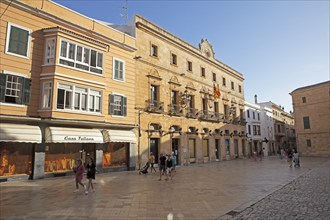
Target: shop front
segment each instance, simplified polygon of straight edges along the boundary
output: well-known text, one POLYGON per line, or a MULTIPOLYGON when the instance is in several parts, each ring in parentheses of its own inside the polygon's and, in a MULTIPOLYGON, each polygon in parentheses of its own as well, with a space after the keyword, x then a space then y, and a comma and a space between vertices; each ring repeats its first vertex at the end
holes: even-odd
POLYGON ((40 128, 36 126, 22 124, 0 123, 0 181, 6 181, 12 179, 28 179, 32 178, 33 166, 33 156, 34 148, 37 144, 41 143, 42 137, 40 128))
POLYGON ((102 150, 97 150, 97 155, 103 155, 102 166, 103 171, 122 170, 135 170, 135 152, 136 136, 132 130, 119 130, 109 129, 107 130, 103 130, 104 142, 105 142, 102 150))
POLYGON ((83 163, 86 164, 89 158, 93 158, 96 163, 97 163, 103 159, 96 155, 96 150, 102 147, 103 141, 103 137, 101 131, 96 129, 75 128, 59 127, 47 127, 45 130, 45 145, 44 149, 45 153, 44 160, 44 172, 45 176, 64 176, 69 172, 71 173, 74 167, 75 163, 77 159, 82 159, 83 163))

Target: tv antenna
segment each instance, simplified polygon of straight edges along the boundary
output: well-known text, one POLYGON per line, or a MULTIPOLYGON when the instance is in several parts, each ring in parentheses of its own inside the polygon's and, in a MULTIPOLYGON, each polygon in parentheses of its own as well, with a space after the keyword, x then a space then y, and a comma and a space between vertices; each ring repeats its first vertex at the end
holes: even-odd
POLYGON ((125 4, 122 8, 124 12, 125 13, 119 15, 123 18, 125 24, 127 24, 128 18, 128 3, 127 5, 128 1, 129 0, 125 0, 125 4))

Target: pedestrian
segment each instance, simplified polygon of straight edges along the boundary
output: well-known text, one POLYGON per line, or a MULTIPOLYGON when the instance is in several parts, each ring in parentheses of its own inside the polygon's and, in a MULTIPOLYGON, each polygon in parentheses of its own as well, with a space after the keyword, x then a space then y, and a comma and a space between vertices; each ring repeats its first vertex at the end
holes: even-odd
POLYGON ((163 180, 162 179, 162 175, 164 175, 165 174, 166 176, 166 166, 165 168, 166 162, 166 158, 163 153, 161 153, 159 159, 159 168, 160 176, 159 181, 163 180))
POLYGON ((172 171, 173 169, 176 173, 176 171, 177 158, 174 152, 172 152, 172 157, 171 155, 172 159, 172 171))
POLYGON ((284 149, 281 149, 281 161, 284 157, 285 159, 285 153, 284 149))
POLYGON ((90 187, 94 193, 95 191, 93 182, 93 178, 95 181, 96 166, 93 159, 90 156, 89 161, 87 165, 87 176, 88 182, 87 193, 85 194, 88 194, 90 187))
POLYGON ((288 157, 287 162, 289 163, 289 167, 292 167, 292 162, 293 154, 292 149, 288 149, 288 157))
POLYGON ((150 152, 149 160, 150 168, 151 172, 150 170, 151 174, 153 169, 156 173, 156 169, 154 167, 155 160, 155 156, 154 156, 153 152, 150 152))
POLYGON ((260 149, 259 153, 260 159, 260 161, 262 161, 263 151, 264 150, 260 149))
POLYGON ((74 192, 79 192, 79 185, 83 186, 84 189, 86 194, 87 194, 86 186, 82 183, 82 180, 84 175, 85 169, 81 159, 78 159, 76 162, 76 164, 74 168, 75 175, 76 189, 74 192))
POLYGON ((294 167, 300 167, 300 162, 299 155, 296 149, 294 149, 293 158, 294 167))
POLYGON ((166 174, 167 176, 166 180, 170 179, 169 178, 169 176, 171 180, 172 178, 172 159, 171 155, 167 155, 166 160, 166 174))

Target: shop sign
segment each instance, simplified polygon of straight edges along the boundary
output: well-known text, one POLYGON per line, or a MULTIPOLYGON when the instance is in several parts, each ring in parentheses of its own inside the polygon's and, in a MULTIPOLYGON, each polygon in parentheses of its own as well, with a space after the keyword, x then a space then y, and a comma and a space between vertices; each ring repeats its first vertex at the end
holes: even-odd
POLYGON ((93 137, 79 136, 64 136, 64 140, 69 141, 94 141, 94 138, 93 137))

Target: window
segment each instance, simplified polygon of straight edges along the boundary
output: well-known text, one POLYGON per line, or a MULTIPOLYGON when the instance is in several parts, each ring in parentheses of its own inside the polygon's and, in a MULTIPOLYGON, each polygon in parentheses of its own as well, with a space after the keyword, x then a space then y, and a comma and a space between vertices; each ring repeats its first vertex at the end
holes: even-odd
POLYGON ((261 114, 257 113, 257 117, 260 122, 260 115, 261 114))
POLYGON ((255 119, 255 112, 253 110, 252 115, 253 113, 253 119, 255 119))
POLYGON ((219 106, 218 102, 214 102, 214 112, 219 113, 219 106))
POLYGON ((127 114, 127 98, 123 96, 115 94, 111 94, 110 97, 110 113, 111 115, 122 116, 126 116, 127 114))
POLYGON ((248 134, 251 134, 251 125, 248 125, 248 134))
POLYGON ((222 77, 222 85, 225 86, 226 86, 226 78, 224 77, 222 77))
POLYGON ((158 57, 158 47, 156 45, 152 44, 151 47, 151 56, 156 57, 158 57))
POLYGON ((310 129, 310 123, 308 115, 307 117, 303 117, 304 130, 305 129, 310 129))
POLYGON ((306 97, 302 97, 302 102, 305 103, 306 103, 306 97))
POLYGON ((92 112, 101 112, 101 92, 99 91, 94 90, 90 90, 89 98, 88 102, 89 100, 89 111, 92 112))
POLYGON ((213 81, 216 81, 216 73, 212 73, 213 75, 213 81))
POLYGON ((60 109, 71 109, 72 107, 72 86, 70 85, 59 84, 59 86, 57 92, 57 108, 60 109))
POLYGON ((231 89, 234 90, 234 82, 231 82, 231 89))
POLYGON ((22 104, 29 104, 30 99, 30 95, 31 79, 9 74, 0 74, 0 101, 5 103, 22 104))
POLYGON ((250 113, 248 109, 247 112, 247 118, 250 118, 250 113))
POLYGON ((6 48, 6 53, 23 57, 28 57, 29 55, 29 50, 30 40, 31 30, 26 29, 10 23, 8 23, 7 37, 6 48))
POLYGON ((238 85, 239 93, 242 93, 242 86, 240 84, 239 87, 238 85))
POLYGON ((63 40, 62 39, 61 44, 59 62, 61 64, 71 67, 99 74, 103 74, 103 53, 97 51, 92 49, 87 48, 83 46, 63 40))
POLYGON ((74 109, 77 110, 85 111, 87 110, 87 106, 88 90, 85 88, 76 87, 75 89, 74 104, 74 109))
POLYGON ((187 61, 187 70, 191 72, 193 70, 192 63, 191 61, 187 61))
POLYGON ((310 147, 312 146, 311 141, 312 140, 308 139, 306 141, 307 146, 310 147))
POLYGON ((55 54, 55 50, 56 42, 55 38, 50 38, 52 39, 46 39, 45 46, 45 57, 44 64, 49 65, 54 64, 55 54))
POLYGON ((52 82, 44 82, 43 87, 43 95, 42 108, 46 109, 47 108, 51 108, 52 96, 52 82))
POLYGON ((201 76, 204 77, 205 77, 205 68, 203 67, 201 67, 201 76))
POLYGON ((57 92, 57 109, 61 109, 81 111, 90 112, 100 113, 101 111, 101 100, 102 98, 101 91, 98 91, 86 88, 76 86, 72 85, 59 84, 57 92))
POLYGON ((113 79, 121 81, 124 81, 125 67, 124 69, 125 64, 124 61, 118 60, 119 59, 114 59, 113 62, 114 62, 113 65, 113 79))
POLYGON ((171 56, 171 64, 176 65, 177 65, 177 55, 172 53, 171 56))

